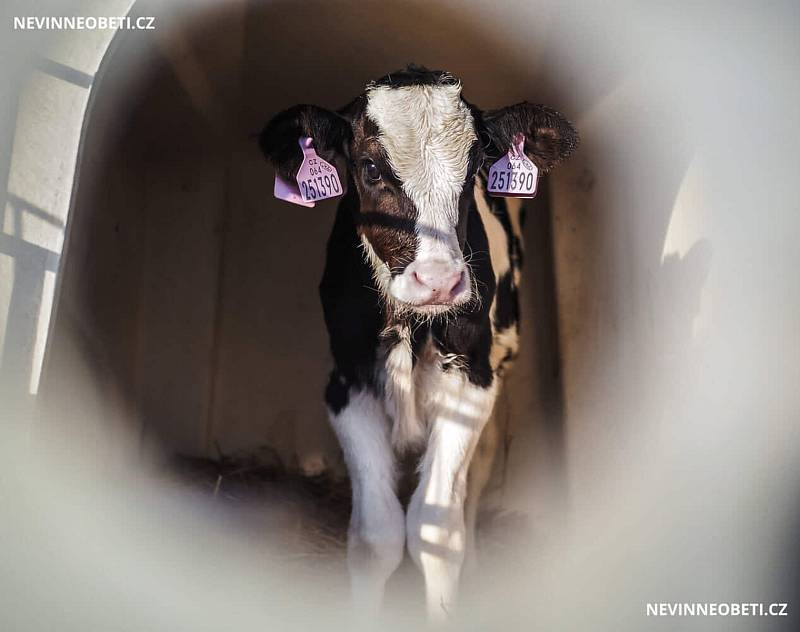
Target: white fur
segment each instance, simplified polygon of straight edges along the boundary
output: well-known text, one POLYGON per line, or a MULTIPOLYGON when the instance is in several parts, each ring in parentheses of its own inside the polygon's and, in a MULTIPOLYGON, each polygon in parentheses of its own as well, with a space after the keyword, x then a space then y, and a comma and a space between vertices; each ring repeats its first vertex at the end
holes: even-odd
POLYGON ((382 600, 385 582, 401 562, 405 540, 404 513, 396 494, 396 479, 395 460, 390 441, 390 427, 382 402, 366 391, 350 391, 348 404, 337 414, 330 413, 331 423, 343 450, 352 486, 352 510, 348 540, 348 565, 350 570, 352 594, 356 611, 367 615, 378 612, 382 600))
POLYGON ((383 297, 389 296, 389 285, 391 281, 391 272, 388 265, 380 259, 368 239, 363 235, 360 236, 362 248, 371 267, 373 273, 373 277, 383 297))
POLYGON ((459 578, 465 554, 467 537, 464 512, 469 464, 481 433, 490 417, 496 397, 497 380, 488 389, 474 386, 461 371, 439 371, 436 378, 426 385, 426 413, 430 430, 427 448, 420 467, 420 482, 410 502, 406 519, 407 536, 409 552, 423 573, 426 587, 426 598, 429 615, 436 620, 446 617, 456 598, 459 578))
POLYGON ((477 208, 487 235, 490 253, 490 260, 497 280, 511 268, 508 244, 508 236, 499 219, 492 213, 485 196, 483 184, 480 178, 476 178, 475 189, 475 196, 477 208))
MULTIPOLYGON (((442 355, 431 342, 424 346, 414 366, 408 328, 399 328, 400 341, 387 353, 383 401, 368 392, 350 392, 348 405, 337 415, 331 414, 331 421, 343 449, 353 487, 353 510, 348 541, 348 561, 355 604, 360 614, 375 613, 381 601, 385 582, 400 563, 405 538, 412 557, 423 573, 429 614, 434 619, 444 618, 455 602, 461 570, 469 542, 465 512, 469 466, 482 431, 490 419, 499 386, 499 378, 488 388, 475 387, 461 369, 465 360, 456 354, 442 355), (420 465, 420 480, 405 517, 396 496, 394 448, 426 441, 426 449, 420 465)), ((475 524, 473 510, 469 525, 475 524)))
MULTIPOLYGON (((486 232, 489 244, 490 256, 496 280, 508 272, 511 267, 510 255, 508 245, 508 236, 499 219, 492 213, 486 200, 483 185, 480 179, 476 179, 475 190, 476 205, 486 232)), ((494 325, 494 317, 496 309, 496 303, 494 299, 490 311, 490 320, 492 324, 493 338, 490 354, 490 364, 493 371, 497 371, 509 351, 514 352, 518 349, 519 340, 517 326, 512 326, 502 330, 497 330, 494 325)), ((520 201, 509 197, 506 202, 512 228, 516 235, 521 239, 519 218, 521 209, 520 201)), ((520 270, 514 270, 514 282, 519 283, 520 270)))
MULTIPOLYGON (((377 86, 368 90, 367 116, 379 127, 379 139, 395 174, 402 183, 403 190, 415 206, 419 214, 416 229, 420 244, 417 262, 435 261, 449 263, 455 273, 464 270, 464 260, 457 241, 458 202, 466 177, 470 150, 476 138, 473 116, 461 98, 461 85, 420 85, 401 87, 377 86)), ((403 273, 394 277, 389 284, 390 295, 402 303, 416 303, 421 295, 419 286, 413 280, 413 269, 410 265, 403 273)), ((458 298, 462 302, 468 299, 471 284, 467 278, 466 291, 458 298)))
POLYGON ((414 386, 413 362, 409 327, 396 327, 401 341, 389 351, 385 363, 384 385, 386 409, 392 421, 392 444, 397 450, 412 445, 418 445, 425 440, 425 426, 423 420, 418 416, 416 399, 419 389, 414 386))
POLYGON ((495 330, 494 332, 492 344, 490 352, 490 365, 493 371, 498 372, 509 352, 516 354, 519 344, 519 336, 517 328, 513 325, 509 327, 501 330, 495 330))

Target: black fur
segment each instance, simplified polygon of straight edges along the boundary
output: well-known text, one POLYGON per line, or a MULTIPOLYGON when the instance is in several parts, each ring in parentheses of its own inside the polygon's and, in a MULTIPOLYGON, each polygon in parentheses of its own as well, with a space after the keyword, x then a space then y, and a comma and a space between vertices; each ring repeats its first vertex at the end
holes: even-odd
POLYGON ((493 146, 493 152, 499 157, 511 148, 514 136, 521 133, 526 136, 525 149, 526 153, 537 166, 546 173, 559 163, 570 156, 579 144, 579 136, 572 124, 562 115, 556 111, 545 106, 524 102, 514 105, 483 113, 482 120, 484 129, 493 146))
POLYGON ((494 324, 497 330, 502 330, 512 326, 516 326, 519 321, 518 291, 513 280, 513 267, 500 277, 497 284, 497 288, 496 307, 494 317, 494 324))
POLYGON ((354 217, 358 207, 358 198, 354 187, 350 187, 340 204, 328 243, 325 269, 319 288, 326 326, 328 330, 331 350, 336 368, 332 375, 326 394, 326 402, 336 412, 346 404, 346 394, 342 398, 341 389, 376 387, 375 362, 381 334, 385 324, 385 313, 368 264, 364 260, 356 228, 354 217))
POLYGON ((325 392, 325 402, 334 414, 338 414, 347 404, 349 400, 349 392, 353 382, 348 382, 338 370, 334 369, 330 374, 328 383, 325 392))
POLYGON ((415 361, 427 341, 431 339, 442 354, 457 354, 467 360, 463 369, 472 383, 484 387, 491 385, 493 377, 489 361, 492 339, 489 312, 496 291, 494 273, 489 256, 488 240, 471 191, 464 196, 467 201, 465 247, 471 257, 470 264, 481 298, 446 319, 436 319, 432 324, 418 316, 410 315, 401 318, 387 310, 372 277, 371 269, 364 257, 356 230, 356 219, 359 215, 358 198, 353 187, 340 204, 328 245, 325 271, 320 286, 320 295, 330 339, 330 345, 336 369, 332 372, 326 392, 326 402, 335 414, 346 405, 348 389, 368 389, 380 394, 382 387, 378 376, 382 359, 399 340, 394 325, 408 326, 412 334, 411 343, 415 361))
POLYGON ((467 252, 471 254, 470 267, 475 278, 477 290, 481 299, 472 303, 469 309, 460 310, 454 318, 435 321, 432 330, 434 342, 443 354, 457 354, 466 360, 465 371, 470 381, 477 386, 486 387, 491 385, 493 378, 490 356, 493 335, 489 315, 496 288, 495 276, 489 255, 489 247, 488 238, 472 195, 470 195, 471 202, 467 217, 467 252))
POLYGON ((390 73, 383 77, 368 84, 368 88, 380 86, 388 86, 393 88, 416 85, 455 85, 459 83, 459 80, 448 72, 439 70, 430 70, 423 66, 418 65, 411 63, 404 69, 390 73))
POLYGON ((332 162, 335 156, 342 153, 352 134, 349 122, 344 118, 328 110, 312 105, 297 105, 278 114, 270 120, 259 136, 259 145, 266 158, 271 162, 280 176, 289 181, 293 180, 302 164, 303 154, 298 142, 301 137, 311 137, 314 141, 316 152, 327 161, 332 162))

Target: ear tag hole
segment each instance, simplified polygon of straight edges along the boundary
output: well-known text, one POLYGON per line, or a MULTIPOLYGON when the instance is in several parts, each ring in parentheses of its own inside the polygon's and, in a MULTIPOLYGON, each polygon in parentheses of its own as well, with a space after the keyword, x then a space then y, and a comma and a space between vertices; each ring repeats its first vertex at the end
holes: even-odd
POLYGON ((336 168, 325 160, 318 156, 313 146, 313 140, 309 137, 301 137, 298 142, 303 153, 304 158, 295 178, 297 184, 288 182, 276 174, 274 190, 275 197, 292 203, 307 207, 314 207, 317 201, 338 197, 343 194, 343 188, 336 168))
POLYGON ((538 168, 527 156, 524 151, 525 135, 519 134, 514 137, 508 153, 492 165, 489 172, 487 189, 489 194, 495 197, 506 197, 533 198, 536 192, 538 180, 538 168))

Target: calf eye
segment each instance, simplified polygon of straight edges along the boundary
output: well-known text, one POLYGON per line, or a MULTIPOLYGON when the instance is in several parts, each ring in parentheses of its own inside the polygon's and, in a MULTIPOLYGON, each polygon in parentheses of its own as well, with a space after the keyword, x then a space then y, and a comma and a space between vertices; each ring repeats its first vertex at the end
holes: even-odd
POLYGON ((364 160, 364 173, 366 178, 369 182, 374 183, 378 182, 381 178, 381 174, 379 169, 372 160, 364 160))

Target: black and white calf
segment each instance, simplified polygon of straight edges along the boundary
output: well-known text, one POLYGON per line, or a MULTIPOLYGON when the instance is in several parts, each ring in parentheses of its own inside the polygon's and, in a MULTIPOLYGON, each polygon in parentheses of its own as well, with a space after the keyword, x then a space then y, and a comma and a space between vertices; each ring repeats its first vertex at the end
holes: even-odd
POLYGON ((479 452, 488 455, 467 474, 481 434, 490 419, 503 372, 517 351, 519 274, 521 257, 520 201, 486 196, 487 167, 508 151, 515 136, 525 134, 525 152, 543 173, 568 156, 577 144, 577 133, 566 119, 551 109, 527 102, 484 113, 463 99, 460 82, 448 73, 411 67, 369 84, 365 92, 337 113, 309 105, 298 105, 272 118, 260 137, 261 148, 283 178, 292 182, 303 160, 297 139, 310 136, 319 154, 346 174, 346 192, 340 204, 330 238, 320 291, 334 364, 325 396, 331 422, 341 444, 352 482, 353 502, 348 552, 354 598, 363 607, 378 608, 385 582, 403 558, 404 543, 424 575, 429 613, 442 616, 454 600, 479 493, 488 475, 493 446, 479 452), (396 493, 397 455, 410 447, 422 450, 418 484, 405 513, 396 493))

